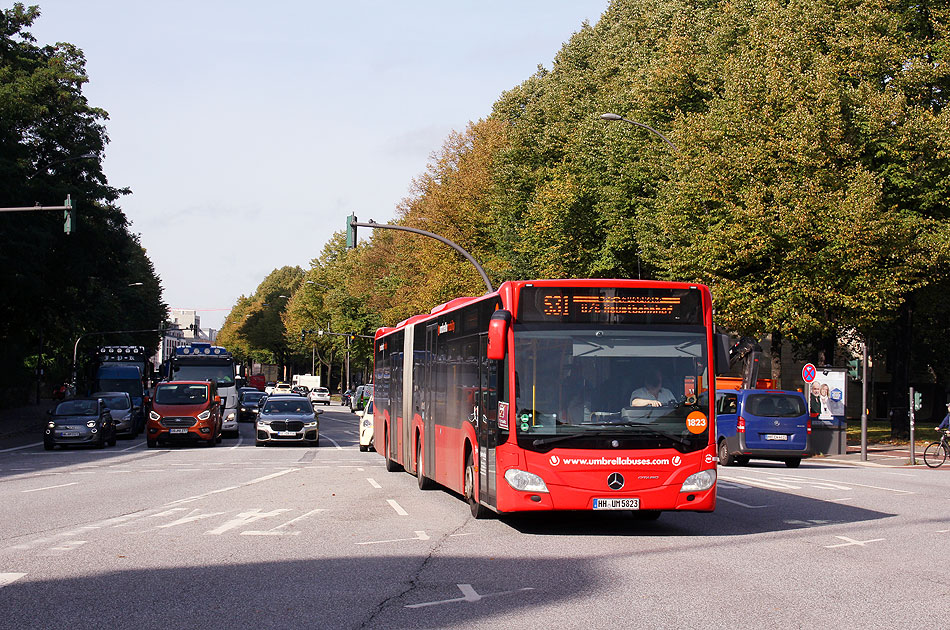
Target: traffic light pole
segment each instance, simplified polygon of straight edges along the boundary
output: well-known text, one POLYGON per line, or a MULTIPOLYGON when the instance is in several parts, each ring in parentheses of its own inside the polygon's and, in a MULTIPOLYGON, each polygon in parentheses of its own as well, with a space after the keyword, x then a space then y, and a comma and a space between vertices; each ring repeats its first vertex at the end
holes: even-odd
POLYGON ((460 246, 450 240, 431 232, 414 228, 404 226, 387 224, 379 224, 371 220, 366 223, 358 222, 354 213, 348 216, 347 225, 347 248, 354 248, 356 245, 356 227, 367 227, 373 229, 391 229, 410 232, 433 238, 453 248, 474 265, 481 277, 487 289, 486 293, 490 293, 494 290, 490 281, 486 273, 472 255, 460 246))
POLYGON ((867 393, 867 384, 868 380, 867 375, 868 353, 867 346, 867 339, 864 340, 862 355, 863 359, 862 364, 862 401, 861 424, 861 461, 868 461, 867 442, 867 428, 868 418, 867 414, 868 408, 867 393))
POLYGON ((910 442, 909 465, 916 465, 915 450, 915 392, 912 386, 909 391, 909 432, 910 442))

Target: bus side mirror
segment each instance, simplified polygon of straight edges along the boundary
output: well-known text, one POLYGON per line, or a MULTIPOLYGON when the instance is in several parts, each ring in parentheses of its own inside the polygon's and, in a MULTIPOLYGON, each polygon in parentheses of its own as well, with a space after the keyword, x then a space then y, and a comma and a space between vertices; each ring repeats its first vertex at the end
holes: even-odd
POLYGON ((511 312, 505 310, 496 310, 491 316, 489 323, 487 351, 487 358, 493 360, 502 360, 505 358, 507 345, 507 333, 512 320, 511 312))

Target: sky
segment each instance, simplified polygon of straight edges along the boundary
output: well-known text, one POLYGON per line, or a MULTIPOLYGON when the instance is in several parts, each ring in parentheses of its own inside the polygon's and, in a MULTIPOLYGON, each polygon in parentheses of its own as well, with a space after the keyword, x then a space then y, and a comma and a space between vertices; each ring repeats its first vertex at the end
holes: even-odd
POLYGON ((555 55, 585 21, 595 24, 610 0, 495 0, 311 1, 177 0, 149 3, 120 0, 26 0, 41 7, 41 16, 30 30, 40 45, 69 41, 85 52, 89 82, 83 91, 91 104, 109 112, 104 169, 111 185, 133 190, 119 201, 162 280, 165 301, 173 308, 197 309, 203 327, 219 328, 240 295, 250 295, 272 270, 289 264, 308 269, 335 231, 344 230, 347 214, 387 223, 449 134, 487 116, 502 93, 522 83, 542 65, 550 70, 555 55))

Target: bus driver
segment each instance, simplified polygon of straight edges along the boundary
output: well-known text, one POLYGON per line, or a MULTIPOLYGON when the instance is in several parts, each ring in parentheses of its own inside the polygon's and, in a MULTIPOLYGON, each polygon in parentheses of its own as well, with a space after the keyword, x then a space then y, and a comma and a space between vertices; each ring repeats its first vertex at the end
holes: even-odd
POLYGON ((644 386, 634 390, 631 394, 630 407, 656 407, 673 404, 675 399, 671 391, 662 387, 662 372, 658 369, 653 369, 645 379, 644 386))

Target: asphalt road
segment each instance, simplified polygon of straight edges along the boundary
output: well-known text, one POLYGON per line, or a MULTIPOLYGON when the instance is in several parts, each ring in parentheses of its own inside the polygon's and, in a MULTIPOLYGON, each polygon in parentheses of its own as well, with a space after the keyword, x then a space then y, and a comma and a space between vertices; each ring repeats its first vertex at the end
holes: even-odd
POLYGON ((254 447, 251 424, 241 425, 241 439, 227 439, 215 448, 146 449, 142 437, 102 450, 45 451, 36 443, 0 449, 0 628, 490 628, 851 628, 945 625, 950 613, 950 571, 943 552, 950 540, 950 463, 943 470, 854 467, 813 460, 794 470, 766 463, 720 469, 719 506, 714 514, 665 513, 657 522, 640 522, 625 514, 546 514, 475 521, 459 497, 444 490, 421 492, 407 473, 386 473, 381 456, 357 451, 357 417, 337 406, 321 416, 321 447, 254 447))

